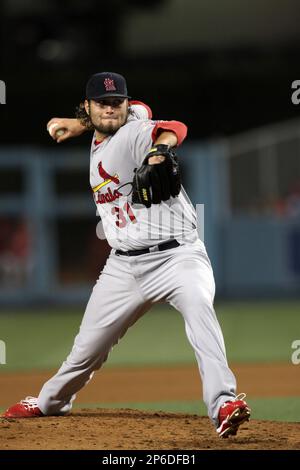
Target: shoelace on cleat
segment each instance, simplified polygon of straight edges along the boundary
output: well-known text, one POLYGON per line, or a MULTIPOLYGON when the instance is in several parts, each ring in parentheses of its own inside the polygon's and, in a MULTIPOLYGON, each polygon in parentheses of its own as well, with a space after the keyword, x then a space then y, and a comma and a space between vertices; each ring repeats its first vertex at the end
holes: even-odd
POLYGON ((29 409, 32 410, 37 407, 37 398, 35 397, 29 396, 19 402, 25 406, 29 409))
POLYGON ((235 400, 244 400, 245 397, 246 399, 246 395, 245 393, 242 393, 238 394, 235 398, 235 400))
MULTIPOLYGON (((246 396, 246 394, 245 393, 241 393, 236 396, 235 397, 234 401, 233 399, 232 402, 234 402, 239 400, 243 401, 246 396)), ((221 407, 222 408, 226 407, 230 401, 228 401, 224 403, 221 407)))

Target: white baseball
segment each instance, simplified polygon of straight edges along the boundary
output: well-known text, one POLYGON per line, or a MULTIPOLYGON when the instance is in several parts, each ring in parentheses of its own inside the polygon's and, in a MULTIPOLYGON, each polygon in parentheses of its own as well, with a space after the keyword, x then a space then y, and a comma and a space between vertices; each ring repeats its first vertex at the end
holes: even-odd
POLYGON ((48 130, 49 134, 53 137, 53 131, 58 125, 57 123, 53 123, 49 126, 48 130))
MULTIPOLYGON (((54 131, 55 128, 58 127, 58 123, 53 123, 49 126, 48 131, 52 138, 53 137, 54 131)), ((65 133, 65 129, 61 128, 62 129, 58 129, 55 133, 56 138, 57 137, 61 136, 65 133)))

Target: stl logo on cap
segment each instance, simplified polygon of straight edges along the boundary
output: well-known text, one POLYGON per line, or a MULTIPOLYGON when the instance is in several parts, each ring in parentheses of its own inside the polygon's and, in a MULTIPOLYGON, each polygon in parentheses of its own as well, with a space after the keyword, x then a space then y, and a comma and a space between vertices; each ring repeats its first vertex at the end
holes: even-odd
POLYGON ((114 80, 109 78, 106 78, 104 81, 105 90, 108 91, 116 91, 116 86, 115 88, 114 80))

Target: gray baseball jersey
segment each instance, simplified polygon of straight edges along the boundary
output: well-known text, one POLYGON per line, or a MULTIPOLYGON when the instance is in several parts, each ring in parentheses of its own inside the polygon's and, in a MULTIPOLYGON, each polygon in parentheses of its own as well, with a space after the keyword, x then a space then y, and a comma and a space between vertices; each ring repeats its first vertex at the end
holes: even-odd
POLYGON ((96 205, 103 224, 103 228, 108 242, 112 247, 123 251, 139 249, 157 244, 175 237, 181 244, 186 240, 193 241, 197 240, 196 215, 195 211, 183 188, 179 196, 159 204, 153 205, 148 209, 144 207, 136 209, 131 205, 130 195, 135 168, 139 167, 152 146, 152 133, 156 122, 149 120, 139 120, 132 116, 122 128, 115 134, 98 143, 93 138, 90 160, 90 183, 93 190, 96 205))

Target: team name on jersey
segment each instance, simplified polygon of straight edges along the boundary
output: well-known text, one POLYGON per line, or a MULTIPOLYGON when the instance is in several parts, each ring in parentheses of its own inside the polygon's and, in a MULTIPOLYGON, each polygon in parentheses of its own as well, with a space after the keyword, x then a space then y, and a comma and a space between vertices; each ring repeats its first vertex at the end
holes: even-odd
POLYGON ((107 203, 112 202, 122 196, 122 193, 117 189, 116 189, 112 192, 110 188, 108 188, 107 192, 103 193, 98 192, 94 194, 94 196, 96 204, 103 204, 107 203))

